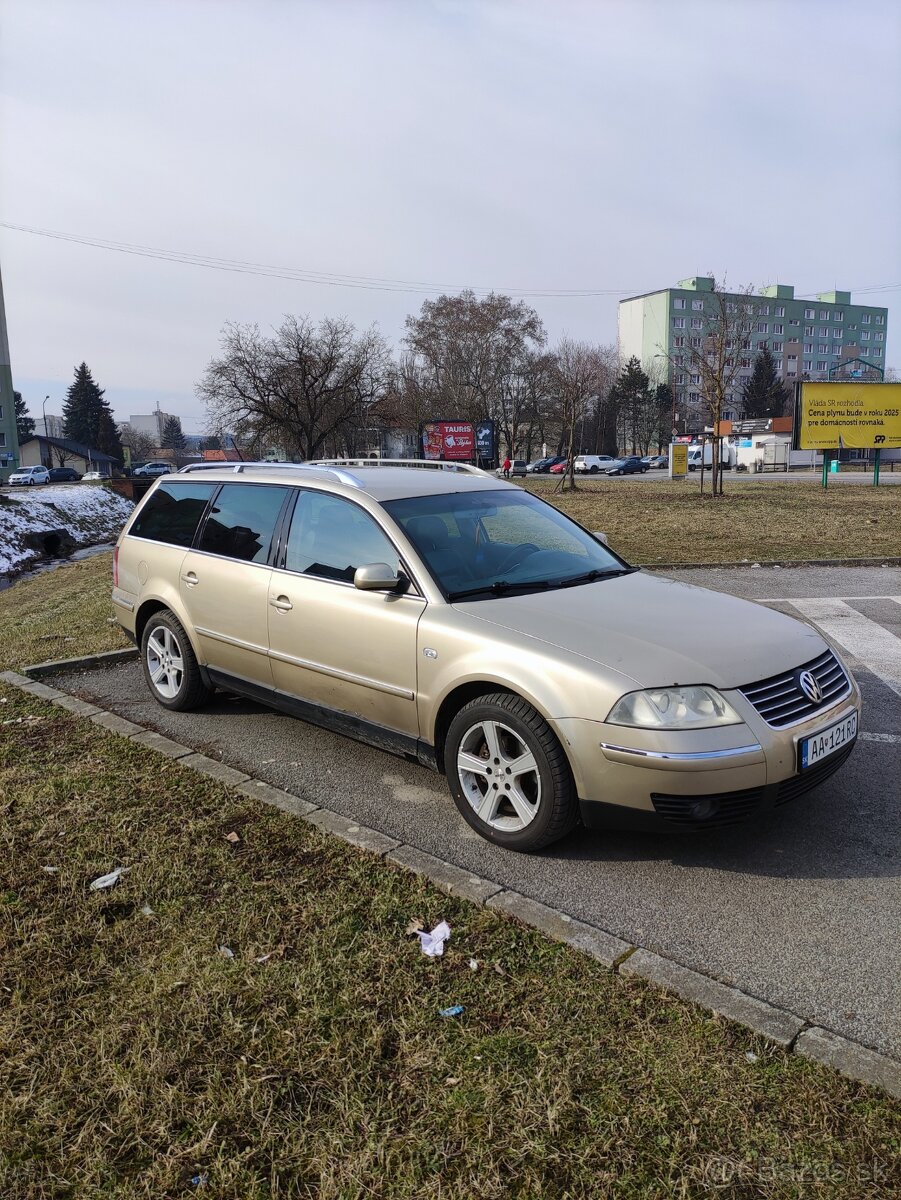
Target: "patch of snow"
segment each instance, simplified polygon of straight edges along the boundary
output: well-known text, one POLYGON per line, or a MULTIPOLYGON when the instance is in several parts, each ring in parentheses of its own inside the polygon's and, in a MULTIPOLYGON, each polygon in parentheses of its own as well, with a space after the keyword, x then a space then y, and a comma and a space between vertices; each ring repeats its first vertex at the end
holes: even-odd
POLYGON ((18 572, 40 557, 38 551, 24 546, 24 535, 63 527, 80 547, 113 540, 132 511, 134 503, 105 487, 88 483, 81 485, 46 486, 2 491, 0 502, 0 575, 18 572))

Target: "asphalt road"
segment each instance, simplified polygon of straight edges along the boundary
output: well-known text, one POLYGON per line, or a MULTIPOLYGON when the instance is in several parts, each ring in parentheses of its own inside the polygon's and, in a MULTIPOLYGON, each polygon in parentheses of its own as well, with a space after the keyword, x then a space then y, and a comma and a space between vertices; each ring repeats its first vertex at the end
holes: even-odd
MULTIPOLYGON (((724 482, 727 487, 732 482, 740 483, 751 482, 763 484, 767 482, 794 483, 817 481, 821 480, 821 467, 814 470, 800 469, 787 472, 783 470, 754 473, 724 471, 724 482)), ((828 487, 847 484, 872 485, 872 470, 862 471, 856 469, 843 471, 829 477, 828 487)), ((652 469, 644 473, 609 477, 611 481, 628 483, 639 480, 664 482, 669 480, 668 470, 652 469)), ((894 484, 901 485, 901 464, 895 463, 895 470, 891 471, 891 463, 886 463, 881 469, 879 486, 894 484)), ((534 481, 547 481, 552 484, 558 481, 558 476, 544 474, 527 477, 534 481)), ((576 477, 582 482, 605 480, 608 476, 601 474, 593 476, 580 474, 576 477)), ((688 474, 687 481, 700 485, 700 472, 696 471, 688 474)), ((710 471, 708 467, 705 473, 705 488, 709 482, 710 471)), ((521 482, 523 477, 518 477, 512 482, 521 482)))
POLYGON ((755 825, 700 836, 578 832, 536 856, 521 856, 484 843, 459 817, 440 777, 416 766, 245 701, 221 696, 201 713, 171 714, 151 700, 136 663, 58 678, 57 685, 270 782, 710 975, 880 1050, 901 1058, 901 885, 901 569, 887 568, 768 568, 678 573, 685 581, 756 599, 818 624, 842 647, 863 691, 862 736, 849 762, 828 783, 755 825))

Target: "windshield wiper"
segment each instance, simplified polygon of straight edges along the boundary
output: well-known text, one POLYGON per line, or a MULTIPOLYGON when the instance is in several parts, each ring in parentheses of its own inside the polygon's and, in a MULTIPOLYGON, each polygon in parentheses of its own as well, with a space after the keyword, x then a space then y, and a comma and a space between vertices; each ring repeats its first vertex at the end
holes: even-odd
POLYGON ((485 585, 449 593, 448 598, 450 602, 481 595, 500 596, 514 591, 529 590, 545 590, 555 585, 547 580, 512 582, 501 580, 485 585))
POLYGON ((591 582, 602 579, 615 577, 635 572, 640 568, 634 567, 593 569, 589 572, 562 580, 556 586, 563 588, 591 582))

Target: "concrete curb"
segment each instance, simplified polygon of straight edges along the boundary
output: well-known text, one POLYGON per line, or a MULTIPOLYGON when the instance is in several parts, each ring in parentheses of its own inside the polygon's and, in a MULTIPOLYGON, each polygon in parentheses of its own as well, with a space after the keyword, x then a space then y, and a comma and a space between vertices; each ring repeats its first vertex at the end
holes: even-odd
POLYGON ((96 667, 112 665, 133 660, 139 656, 138 647, 126 647, 126 648, 78 658, 51 660, 23 668, 24 674, 34 679, 71 670, 86 670, 96 667))
MULTIPOLYGON (((882 1089, 895 1098, 901 1098, 901 1065, 898 1061, 714 979, 521 894, 491 880, 484 879, 377 831, 245 774, 159 734, 14 671, 0 672, 0 680, 72 712, 233 788, 236 792, 289 812, 360 849, 373 853, 400 869, 415 872, 449 894, 492 908, 588 955, 627 980, 640 980, 657 986, 747 1028, 791 1052, 833 1068, 852 1079, 882 1089)), ((66 660, 75 669, 94 660, 66 660)))

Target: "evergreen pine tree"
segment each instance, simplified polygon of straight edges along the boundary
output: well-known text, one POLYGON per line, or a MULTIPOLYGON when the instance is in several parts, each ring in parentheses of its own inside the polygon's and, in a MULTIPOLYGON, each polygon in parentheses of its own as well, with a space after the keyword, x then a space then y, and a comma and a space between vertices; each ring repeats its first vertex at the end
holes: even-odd
POLYGON ((68 390, 63 412, 63 428, 65 437, 107 454, 121 461, 123 456, 121 441, 109 404, 104 400, 104 391, 96 384, 87 365, 83 362, 75 371, 75 378, 68 390))
POLYGON ((161 448, 181 452, 185 451, 187 444, 186 438, 182 430, 179 418, 174 415, 167 418, 163 428, 161 440, 161 448))
POLYGON ((743 418, 757 418, 782 416, 790 402, 789 393, 777 374, 775 360, 769 349, 763 349, 757 356, 751 378, 747 382, 743 390, 741 404, 743 418))
POLYGON ((28 414, 25 403, 20 392, 14 390, 14 408, 16 421, 17 439, 20 445, 33 436, 35 429, 35 422, 28 414))

